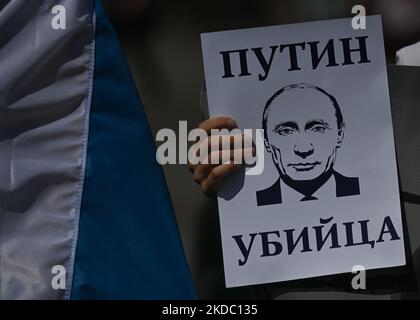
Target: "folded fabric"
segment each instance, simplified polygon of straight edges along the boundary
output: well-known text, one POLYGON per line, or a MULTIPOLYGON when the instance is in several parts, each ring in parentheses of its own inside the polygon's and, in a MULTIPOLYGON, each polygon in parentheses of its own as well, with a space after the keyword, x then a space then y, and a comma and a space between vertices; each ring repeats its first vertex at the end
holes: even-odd
POLYGON ((0 100, 0 299, 194 299, 195 294, 163 174, 155 158, 155 145, 135 86, 113 30, 99 1, 89 0, 62 0, 53 2, 48 0, 5 0, 0 7, 0 100), (58 4, 65 10, 65 28, 54 28, 54 20, 60 12, 52 8, 58 4), (65 283, 57 287, 54 283, 57 269, 65 272, 65 283))

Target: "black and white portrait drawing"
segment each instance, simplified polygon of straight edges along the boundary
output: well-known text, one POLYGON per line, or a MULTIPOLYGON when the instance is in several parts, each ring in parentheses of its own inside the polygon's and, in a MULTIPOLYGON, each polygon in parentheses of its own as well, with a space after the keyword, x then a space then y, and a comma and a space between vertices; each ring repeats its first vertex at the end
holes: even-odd
POLYGON ((339 105, 335 97, 319 87, 309 84, 293 84, 280 89, 268 100, 264 108, 262 126, 264 130, 264 140, 266 149, 270 154, 273 162, 279 173, 279 178, 274 184, 266 189, 257 191, 257 202, 258 206, 278 204, 283 202, 282 192, 285 188, 291 189, 300 201, 316 200, 324 193, 334 193, 337 197, 352 196, 360 194, 359 181, 357 177, 347 177, 334 170, 338 151, 343 144, 345 128, 345 122, 339 105))

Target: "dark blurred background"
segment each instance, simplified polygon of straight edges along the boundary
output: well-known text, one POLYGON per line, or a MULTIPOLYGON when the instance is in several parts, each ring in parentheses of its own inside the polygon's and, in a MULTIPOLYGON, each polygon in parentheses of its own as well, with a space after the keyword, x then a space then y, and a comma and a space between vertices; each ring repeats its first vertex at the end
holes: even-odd
MULTIPOLYGON (((200 40, 200 33, 233 29, 255 27, 351 16, 351 8, 357 4, 364 4, 369 14, 382 14, 388 63, 395 63, 395 52, 404 46, 420 41, 420 0, 266 0, 203 0, 199 1, 187 0, 182 1, 160 0, 103 0, 126 54, 139 91, 154 135, 160 128, 172 128, 177 132, 179 120, 187 120, 190 129, 196 127, 201 120, 199 102, 203 76, 203 71, 200 40)), ((164 168, 185 250, 194 281, 200 298, 208 299, 253 298, 253 291, 249 287, 226 289, 224 285, 222 256, 216 200, 207 198, 201 194, 199 187, 194 184, 187 166, 179 165, 169 165, 164 168)))

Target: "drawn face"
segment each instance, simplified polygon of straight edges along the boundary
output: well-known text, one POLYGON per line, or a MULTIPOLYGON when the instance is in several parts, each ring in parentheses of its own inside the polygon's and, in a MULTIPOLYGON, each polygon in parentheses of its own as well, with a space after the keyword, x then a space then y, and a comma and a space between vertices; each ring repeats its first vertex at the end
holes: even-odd
POLYGON ((300 88, 284 92, 274 99, 268 112, 267 126, 266 130, 267 138, 265 142, 267 150, 272 154, 273 161, 280 172, 295 181, 313 180, 334 166, 336 151, 340 146, 343 138, 343 129, 338 128, 334 105, 328 96, 314 89, 308 88, 303 89, 300 88))

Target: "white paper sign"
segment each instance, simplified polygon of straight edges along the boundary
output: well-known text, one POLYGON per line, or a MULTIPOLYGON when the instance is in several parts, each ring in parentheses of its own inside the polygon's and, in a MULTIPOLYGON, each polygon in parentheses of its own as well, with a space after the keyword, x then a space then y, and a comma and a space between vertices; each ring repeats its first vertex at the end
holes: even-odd
POLYGON ((405 265, 405 257, 396 160, 381 20, 380 16, 369 16, 366 30, 353 30, 350 19, 343 19, 202 34, 202 44, 210 116, 227 115, 236 119, 241 129, 264 129, 265 149, 258 156, 264 158, 264 171, 259 175, 244 175, 243 171, 236 174, 224 184, 218 197, 226 283, 227 287, 282 281, 348 272, 356 265, 364 266, 366 270, 405 265))

